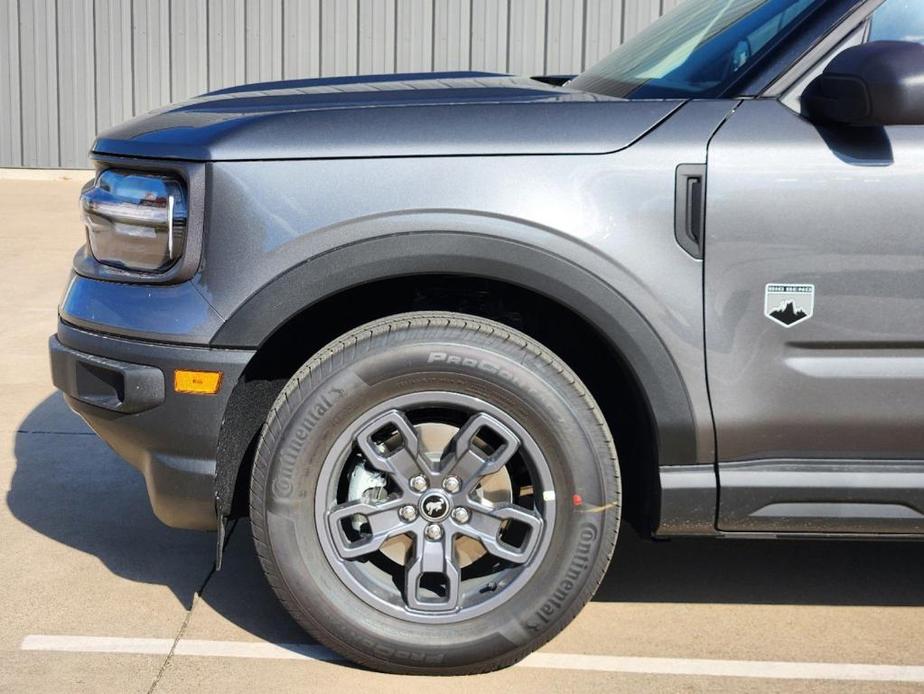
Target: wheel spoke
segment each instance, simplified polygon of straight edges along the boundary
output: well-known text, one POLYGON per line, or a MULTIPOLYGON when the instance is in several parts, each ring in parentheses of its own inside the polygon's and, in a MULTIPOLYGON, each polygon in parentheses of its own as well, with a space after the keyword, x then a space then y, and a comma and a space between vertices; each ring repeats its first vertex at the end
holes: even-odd
POLYGON ((346 426, 327 455, 320 469, 313 513, 326 560, 348 588, 366 603, 385 613, 409 622, 452 624, 489 612, 530 582, 548 553, 556 507, 532 499, 549 497, 553 483, 548 461, 530 431, 499 405, 451 389, 406 392, 376 403, 346 426))
POLYGON ((408 606, 412 609, 424 611, 452 611, 458 606, 460 589, 460 574, 454 554, 452 533, 448 532, 439 540, 435 541, 424 538, 422 534, 418 534, 415 539, 413 560, 407 564, 405 574, 405 599, 408 606), (445 600, 436 600, 421 597, 421 580, 425 574, 438 574, 443 576, 446 593, 445 600))
POLYGON ((495 418, 485 413, 480 413, 471 417, 460 429, 453 438, 446 450, 441 468, 446 476, 451 473, 466 481, 463 494, 469 494, 477 485, 480 478, 498 471, 507 463, 516 452, 520 444, 516 434, 495 418), (473 444, 475 437, 485 429, 489 430, 493 435, 501 439, 502 443, 489 456, 473 444))
POLYGON ((543 521, 539 515, 513 504, 504 504, 493 508, 475 503, 471 508, 472 513, 470 521, 466 525, 459 528, 460 533, 479 540, 488 552, 497 557, 522 565, 529 560, 540 538, 543 521), (521 547, 516 547, 505 542, 499 537, 504 521, 511 521, 528 526, 529 530, 527 538, 521 547))
POLYGON ((398 510, 403 501, 398 497, 381 504, 370 504, 360 501, 348 502, 336 506, 328 513, 328 521, 334 544, 341 558, 345 560, 351 560, 379 550, 389 538, 408 532, 408 524, 399 517, 398 510), (345 535, 342 521, 357 514, 365 516, 369 524, 371 533, 359 540, 351 541, 345 535))
POLYGON ((361 451, 371 465, 380 471, 392 475, 395 481, 405 492, 409 492, 408 480, 413 477, 422 473, 429 476, 433 473, 421 454, 419 440, 414 428, 403 413, 398 410, 391 410, 380 415, 360 430, 356 437, 356 441, 361 451), (402 440, 399 447, 386 455, 381 452, 372 437, 383 429, 392 427, 398 431, 402 440))

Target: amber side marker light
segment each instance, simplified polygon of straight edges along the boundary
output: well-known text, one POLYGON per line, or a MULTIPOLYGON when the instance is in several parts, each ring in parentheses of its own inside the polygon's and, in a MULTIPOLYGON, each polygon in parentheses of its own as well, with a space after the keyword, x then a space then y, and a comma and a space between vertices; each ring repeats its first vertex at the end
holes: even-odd
POLYGON ((207 371, 179 370, 174 371, 174 388, 177 393, 212 395, 218 392, 221 384, 222 376, 222 372, 207 371))

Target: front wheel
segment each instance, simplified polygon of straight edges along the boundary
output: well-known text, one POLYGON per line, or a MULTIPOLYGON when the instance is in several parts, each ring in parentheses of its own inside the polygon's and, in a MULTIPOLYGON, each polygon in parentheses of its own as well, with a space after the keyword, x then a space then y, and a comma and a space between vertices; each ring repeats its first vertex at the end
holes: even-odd
POLYGON ((487 320, 459 314, 427 312, 393 316, 357 328, 320 351, 288 382, 270 412, 256 454, 251 485, 251 521, 256 548, 270 584, 293 617, 315 638, 350 659, 378 670, 403 673, 466 674, 488 671, 514 663, 562 630, 594 593, 608 565, 619 526, 620 487, 617 460, 610 433, 589 391, 555 355, 519 332, 487 320))

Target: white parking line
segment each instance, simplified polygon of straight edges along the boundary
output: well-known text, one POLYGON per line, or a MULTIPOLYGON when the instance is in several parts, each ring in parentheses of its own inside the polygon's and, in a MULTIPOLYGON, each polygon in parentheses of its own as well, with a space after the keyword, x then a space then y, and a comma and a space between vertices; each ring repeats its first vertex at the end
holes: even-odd
POLYGON ((924 666, 879 665, 867 664, 755 661, 606 656, 546 653, 540 652, 529 656, 518 664, 522 667, 531 667, 647 674, 728 677, 846 681, 924 682, 924 666))
MULTIPOLYGON (((225 641, 183 639, 176 643, 173 655, 190 656, 225 657, 267 659, 311 660, 334 661, 342 658, 323 646, 313 644, 225 641)), ((28 635, 22 641, 20 650, 123 654, 144 654, 167 655, 173 646, 175 640, 167 638, 134 638, 56 635, 28 635)))
MULTIPOLYGON (((924 683, 924 666, 881 665, 871 664, 791 662, 635 657, 568 654, 538 652, 517 663, 518 667, 628 673, 638 674, 844 681, 864 681, 924 683)), ((341 660, 338 655, 321 646, 312 644, 226 641, 183 639, 176 643, 173 655, 217 657, 326 661, 341 660)), ((173 639, 53 635, 28 635, 22 641, 20 650, 91 653, 168 655, 174 643, 173 639)))

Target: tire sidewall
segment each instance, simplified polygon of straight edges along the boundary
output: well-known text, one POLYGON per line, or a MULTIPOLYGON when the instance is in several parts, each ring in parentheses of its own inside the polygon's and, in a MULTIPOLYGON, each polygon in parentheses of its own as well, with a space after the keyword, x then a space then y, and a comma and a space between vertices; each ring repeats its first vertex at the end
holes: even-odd
POLYGON ((257 522, 265 526, 270 568, 281 579, 275 587, 298 621, 323 641, 333 641, 333 647, 407 668, 439 666, 449 668, 512 657, 552 637, 590 597, 608 563, 618 523, 619 489, 612 446, 579 382, 555 360, 521 340, 513 341, 470 330, 456 336, 411 327, 358 340, 338 353, 320 354, 268 424, 256 463, 267 471, 256 500, 257 522), (402 620, 373 607, 352 593, 330 565, 319 540, 313 505, 322 466, 340 434, 373 406, 396 396, 422 390, 444 390, 472 395, 501 408, 530 433, 546 457, 556 493, 555 523, 545 558, 530 579, 509 600, 489 612, 445 627, 402 620))

